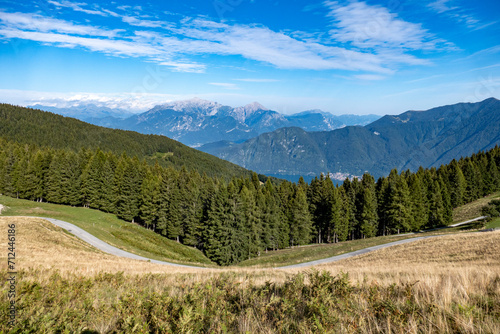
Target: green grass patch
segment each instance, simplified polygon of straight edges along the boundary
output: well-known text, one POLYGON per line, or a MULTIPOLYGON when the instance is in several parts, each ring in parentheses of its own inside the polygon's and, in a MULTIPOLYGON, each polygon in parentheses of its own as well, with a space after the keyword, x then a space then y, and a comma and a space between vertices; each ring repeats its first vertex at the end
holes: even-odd
POLYGON ((421 236, 423 234, 410 234, 412 235, 390 236, 378 237, 341 242, 334 244, 324 244, 303 246, 275 251, 270 251, 266 253, 261 253, 260 257, 254 258, 238 263, 237 266, 277 267, 291 265, 306 262, 318 260, 351 252, 370 247, 400 240, 413 238, 421 236))
POLYGON ((116 247, 132 253, 152 259, 182 264, 209 266, 214 265, 200 250, 177 243, 141 226, 120 220, 114 215, 91 209, 79 207, 74 207, 16 199, 5 196, 0 196, 0 203, 6 207, 0 216, 31 216, 53 218, 69 222, 83 229, 98 238, 116 247))
POLYGON ((500 217, 498 217, 489 222, 486 226, 487 229, 492 228, 500 228, 500 217))
POLYGON ((500 198, 500 192, 495 193, 479 199, 473 202, 464 205, 454 209, 453 212, 453 221, 456 223, 476 218, 477 217, 482 216, 481 210, 483 206, 486 206, 491 200, 495 199, 500 198))

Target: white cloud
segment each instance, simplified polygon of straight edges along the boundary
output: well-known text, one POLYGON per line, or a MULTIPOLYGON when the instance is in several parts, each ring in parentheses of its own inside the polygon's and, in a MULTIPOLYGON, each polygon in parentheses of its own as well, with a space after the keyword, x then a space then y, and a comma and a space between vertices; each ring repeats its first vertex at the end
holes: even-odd
POLYGON ((9 27, 11 29, 18 29, 23 31, 27 30, 41 32, 57 32, 66 34, 87 35, 107 37, 116 37, 121 30, 116 29, 112 30, 101 29, 96 27, 84 25, 77 25, 67 21, 45 17, 37 14, 11 13, 0 11, 0 16, 1 26, 9 27))
POLYGON ((107 16, 107 13, 103 11, 99 10, 92 10, 86 9, 82 7, 88 5, 85 3, 76 3, 68 1, 65 0, 60 2, 50 0, 46 2, 54 5, 58 7, 64 7, 73 9, 75 11, 82 12, 88 14, 94 15, 107 16))
POLYGON ((464 9, 458 6, 452 6, 451 4, 455 0, 437 0, 427 5, 431 10, 439 14, 442 14, 460 23, 465 23, 466 26, 475 30, 483 29, 495 23, 495 22, 486 23, 486 24, 479 25, 480 21, 470 14, 464 9))
POLYGON ((7 38, 17 38, 35 41, 50 45, 54 45, 59 47, 70 48, 83 47, 91 51, 95 51, 117 56, 128 56, 135 57, 154 56, 162 53, 161 51, 150 46, 146 45, 141 45, 137 43, 120 40, 101 39, 67 35, 63 34, 39 32, 25 31, 13 29, 0 29, 0 35, 1 35, 7 38))
POLYGON ((139 19, 135 17, 127 16, 122 16, 122 21, 129 24, 134 26, 145 27, 154 28, 158 28, 163 26, 163 23, 158 21, 153 21, 149 20, 139 19))
POLYGON ((244 78, 240 79, 234 79, 234 80, 246 82, 263 83, 277 82, 280 80, 274 79, 268 79, 260 78, 262 79, 256 78, 244 78))
POLYGON ((190 52, 194 54, 207 53, 225 55, 240 55, 246 58, 270 64, 279 68, 290 69, 329 70, 333 69, 356 70, 363 70, 379 72, 385 72, 389 71, 384 65, 382 60, 370 53, 365 53, 357 51, 352 51, 337 47, 327 46, 313 42, 306 42, 295 39, 281 32, 275 32, 266 27, 243 25, 232 25, 199 19, 185 20, 183 26, 177 29, 172 29, 173 32, 184 37, 179 51, 190 52))
POLYGON ((14 90, 0 89, 0 100, 5 103, 9 103, 24 106, 32 106, 37 104, 61 108, 91 104, 101 107, 115 108, 126 110, 133 112, 143 112, 157 105, 166 103, 175 100, 183 100, 193 97, 188 95, 161 94, 145 93, 141 94, 127 93, 102 93, 80 92, 54 92, 34 91, 14 90))
POLYGON ((359 75, 355 75, 354 78, 361 80, 368 81, 377 81, 386 79, 386 77, 385 76, 370 74, 363 74, 359 75))
POLYGON ((205 71, 206 66, 202 64, 190 63, 185 63, 169 61, 165 61, 158 64, 169 67, 173 70, 177 72, 202 73, 205 71))
MULTIPOLYGON (((383 7, 368 5, 362 2, 355 2, 343 7, 333 2, 323 3, 330 9, 329 16, 336 28, 331 30, 329 43, 320 42, 322 38, 313 38, 308 34, 278 32, 264 26, 222 23, 200 18, 184 18, 178 22, 155 21, 144 19, 144 15, 128 16, 105 9, 92 10, 84 8, 87 4, 51 0, 52 4, 91 14, 105 15, 122 21, 130 26, 140 27, 140 30, 107 29, 31 14, 0 12, 0 38, 21 38, 59 47, 70 48, 82 47, 88 50, 121 57, 144 57, 148 60, 170 68, 174 71, 200 73, 205 71, 207 66, 191 59, 201 55, 241 56, 247 59, 284 69, 361 71, 389 75, 400 65, 425 65, 430 62, 408 53, 407 50, 434 50, 440 47, 451 47, 444 41, 437 39, 419 25, 403 21, 383 7), (346 44, 347 48, 338 46, 339 42, 346 44)), ((133 9, 117 7, 117 11, 133 9)))
POLYGON ((210 85, 212 85, 232 90, 239 89, 239 87, 233 83, 223 83, 211 82, 210 85))
POLYGON ((386 8, 376 5, 369 5, 364 2, 352 2, 347 5, 343 6, 337 2, 327 1, 324 5, 331 10, 327 16, 331 18, 334 28, 330 31, 330 35, 333 39, 344 43, 348 43, 356 47, 373 49, 377 50, 382 49, 419 50, 434 50, 445 47, 449 47, 446 41, 439 39, 430 33, 419 24, 408 22, 398 18, 397 14, 391 12, 386 8))
POLYGON ((453 7, 448 5, 448 3, 452 2, 454 0, 438 0, 427 5, 434 10, 439 13, 442 13, 453 10, 457 9, 459 8, 455 6, 453 7))

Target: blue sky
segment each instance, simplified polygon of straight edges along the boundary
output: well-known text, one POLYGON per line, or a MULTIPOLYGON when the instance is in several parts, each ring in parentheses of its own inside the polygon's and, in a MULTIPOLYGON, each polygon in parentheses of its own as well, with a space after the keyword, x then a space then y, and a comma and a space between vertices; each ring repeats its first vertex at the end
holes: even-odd
POLYGON ((86 103, 144 111, 157 104, 197 97, 236 107, 257 101, 269 108, 288 114, 310 109, 320 109, 337 114, 396 114, 412 109, 420 110, 459 102, 477 102, 489 97, 500 97, 500 2, 496 0, 474 1, 469 0, 297 1, 229 0, 121 2, 92 2, 60 0, 38 1, 7 1, 0 3, 0 101, 24 105, 39 103, 62 107, 86 103))

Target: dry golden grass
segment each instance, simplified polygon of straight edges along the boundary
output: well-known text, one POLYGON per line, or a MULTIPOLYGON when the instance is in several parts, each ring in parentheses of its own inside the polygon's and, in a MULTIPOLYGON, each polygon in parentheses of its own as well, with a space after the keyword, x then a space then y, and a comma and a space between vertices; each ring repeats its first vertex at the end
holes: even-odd
MULTIPOLYGON (((434 333, 460 332, 469 333, 500 333, 500 323, 496 317, 500 293, 500 231, 493 232, 447 235, 383 249, 345 260, 315 267, 333 274, 348 273, 358 292, 351 295, 343 305, 350 311, 335 313, 344 325, 339 332, 434 333)), ((228 273, 233 278, 222 288, 230 290, 233 297, 260 289, 267 291, 264 283, 272 282, 283 288, 294 274, 305 269, 289 269, 285 270, 238 268, 214 269, 193 269, 153 264, 142 261, 120 258, 106 254, 97 250, 48 222, 37 218, 0 218, 0 230, 7 231, 7 223, 16 223, 16 240, 17 270, 26 269, 21 279, 29 284, 58 288, 54 284, 54 271, 67 278, 69 283, 75 289, 85 285, 85 277, 95 278, 93 287, 84 297, 92 301, 94 310, 107 310, 106 315, 99 318, 99 312, 93 315, 91 327, 103 333, 120 322, 114 318, 124 316, 114 305, 124 298, 138 298, 123 312, 142 312, 142 304, 150 298, 161 296, 186 300, 193 297, 194 290, 210 294, 211 289, 204 286, 215 284, 222 273, 228 273), (113 274, 124 272, 128 277, 117 276, 103 279, 103 272, 113 274), (144 300, 139 298, 143 294, 148 297, 144 300)), ((238 321, 241 328, 235 332, 274 332, 272 322, 247 313, 239 315, 238 321)), ((264 310, 278 302, 271 295, 270 300, 261 305, 264 310)), ((297 332, 314 333, 309 323, 297 332)), ((6 232, 0 236, 2 249, 6 249, 6 232)), ((1 269, 5 269, 5 254, 0 254, 1 269)), ((218 303, 228 303, 218 291, 218 303)), ((142 313, 137 315, 138 321, 144 321, 142 313)), ((78 303, 78 298, 72 296, 71 303, 78 303)), ((248 304, 248 310, 253 312, 254 304, 248 304)), ((70 298, 55 294, 53 298, 70 298)), ((330 311, 334 312, 337 308, 334 303, 330 311)), ((199 296, 204 303, 208 301, 199 296)), ((331 304, 324 302, 323 306, 331 304)))
MULTIPOLYGON (((63 276, 76 274, 91 277, 103 272, 112 273, 123 272, 128 275, 151 274, 166 274, 176 282, 178 275, 183 275, 188 281, 197 281, 210 278, 224 271, 234 271, 245 277, 250 272, 257 278, 260 283, 278 277, 285 279, 285 273, 274 274, 269 270, 244 269, 238 268, 216 269, 205 269, 187 268, 157 264, 114 256, 101 251, 45 220, 36 218, 16 217, 8 218, 0 217, 0 231, 7 231, 7 224, 16 223, 16 260, 17 269, 40 269, 44 271, 57 271, 63 276)), ((7 249, 7 233, 1 233, 0 238, 0 249, 7 249)), ((6 253, 2 252, 0 256, 1 269, 6 269, 6 253)))
MULTIPOLYGON (((319 269, 329 271, 333 274, 347 272, 354 281, 376 281, 382 284, 414 281, 433 280, 437 277, 452 276, 488 276, 495 273, 500 273, 500 231, 496 232, 449 235, 383 249, 345 260, 315 267, 319 269)), ((16 252, 18 268, 51 269, 57 270, 62 274, 68 273, 87 276, 93 276, 101 272, 115 273, 120 272, 131 275, 151 273, 166 274, 176 280, 177 273, 188 279, 194 281, 212 277, 228 270, 242 277, 252 276, 253 283, 263 283, 267 281, 282 283, 288 275, 298 272, 304 269, 290 269, 282 270, 243 268, 207 269, 186 268, 156 264, 113 256, 100 251, 45 220, 32 218, 0 218, 0 230, 6 231, 8 223, 16 223, 16 252)), ((1 249, 6 249, 6 232, 1 235, 1 249)), ((6 265, 6 254, 0 254, 3 269, 6 265)))
MULTIPOLYGON (((93 247, 49 222, 42 219, 18 217, 14 218, 0 218, 0 231, 7 231, 7 224, 16 223, 16 256, 18 269, 38 268, 45 269, 53 268, 63 273, 68 272, 91 276, 103 271, 113 273, 122 271, 132 274, 148 272, 155 273, 183 273, 196 271, 190 269, 154 264, 142 261, 117 257, 105 253, 93 247)), ((1 236, 2 249, 6 249, 7 240, 5 232, 1 236)), ((2 266, 6 265, 5 254, 2 253, 0 259, 2 266)))

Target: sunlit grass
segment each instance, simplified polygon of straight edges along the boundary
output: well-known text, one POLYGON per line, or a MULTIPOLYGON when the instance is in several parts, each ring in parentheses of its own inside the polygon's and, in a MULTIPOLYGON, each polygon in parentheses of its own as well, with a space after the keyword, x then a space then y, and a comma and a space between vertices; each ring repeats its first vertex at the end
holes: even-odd
MULTIPOLYGON (((464 233, 443 236, 388 248, 316 268, 320 270, 227 268, 223 270, 177 268, 111 256, 96 250, 59 228, 41 219, 0 218, 0 229, 5 231, 7 223, 15 222, 17 227, 18 263, 17 305, 18 309, 16 332, 86 332, 187 333, 209 332, 214 333, 372 333, 376 332, 413 333, 500 333, 500 232, 464 233)), ((5 254, 0 254, 1 295, 7 292, 5 254)), ((7 332, 7 312, 0 312, 0 331, 7 332)), ((0 309, 8 310, 8 298, 1 298, 0 309)), ((0 237, 2 250, 7 248, 6 233, 0 237)))
POLYGON ((120 220, 114 215, 91 209, 79 207, 74 207, 16 199, 5 196, 0 196, 0 203, 7 207, 0 216, 33 216, 53 218, 69 222, 83 229, 98 238, 116 247, 132 253, 153 259, 184 264, 212 265, 212 263, 201 251, 194 248, 185 246, 161 236, 156 233, 141 226, 120 220))

